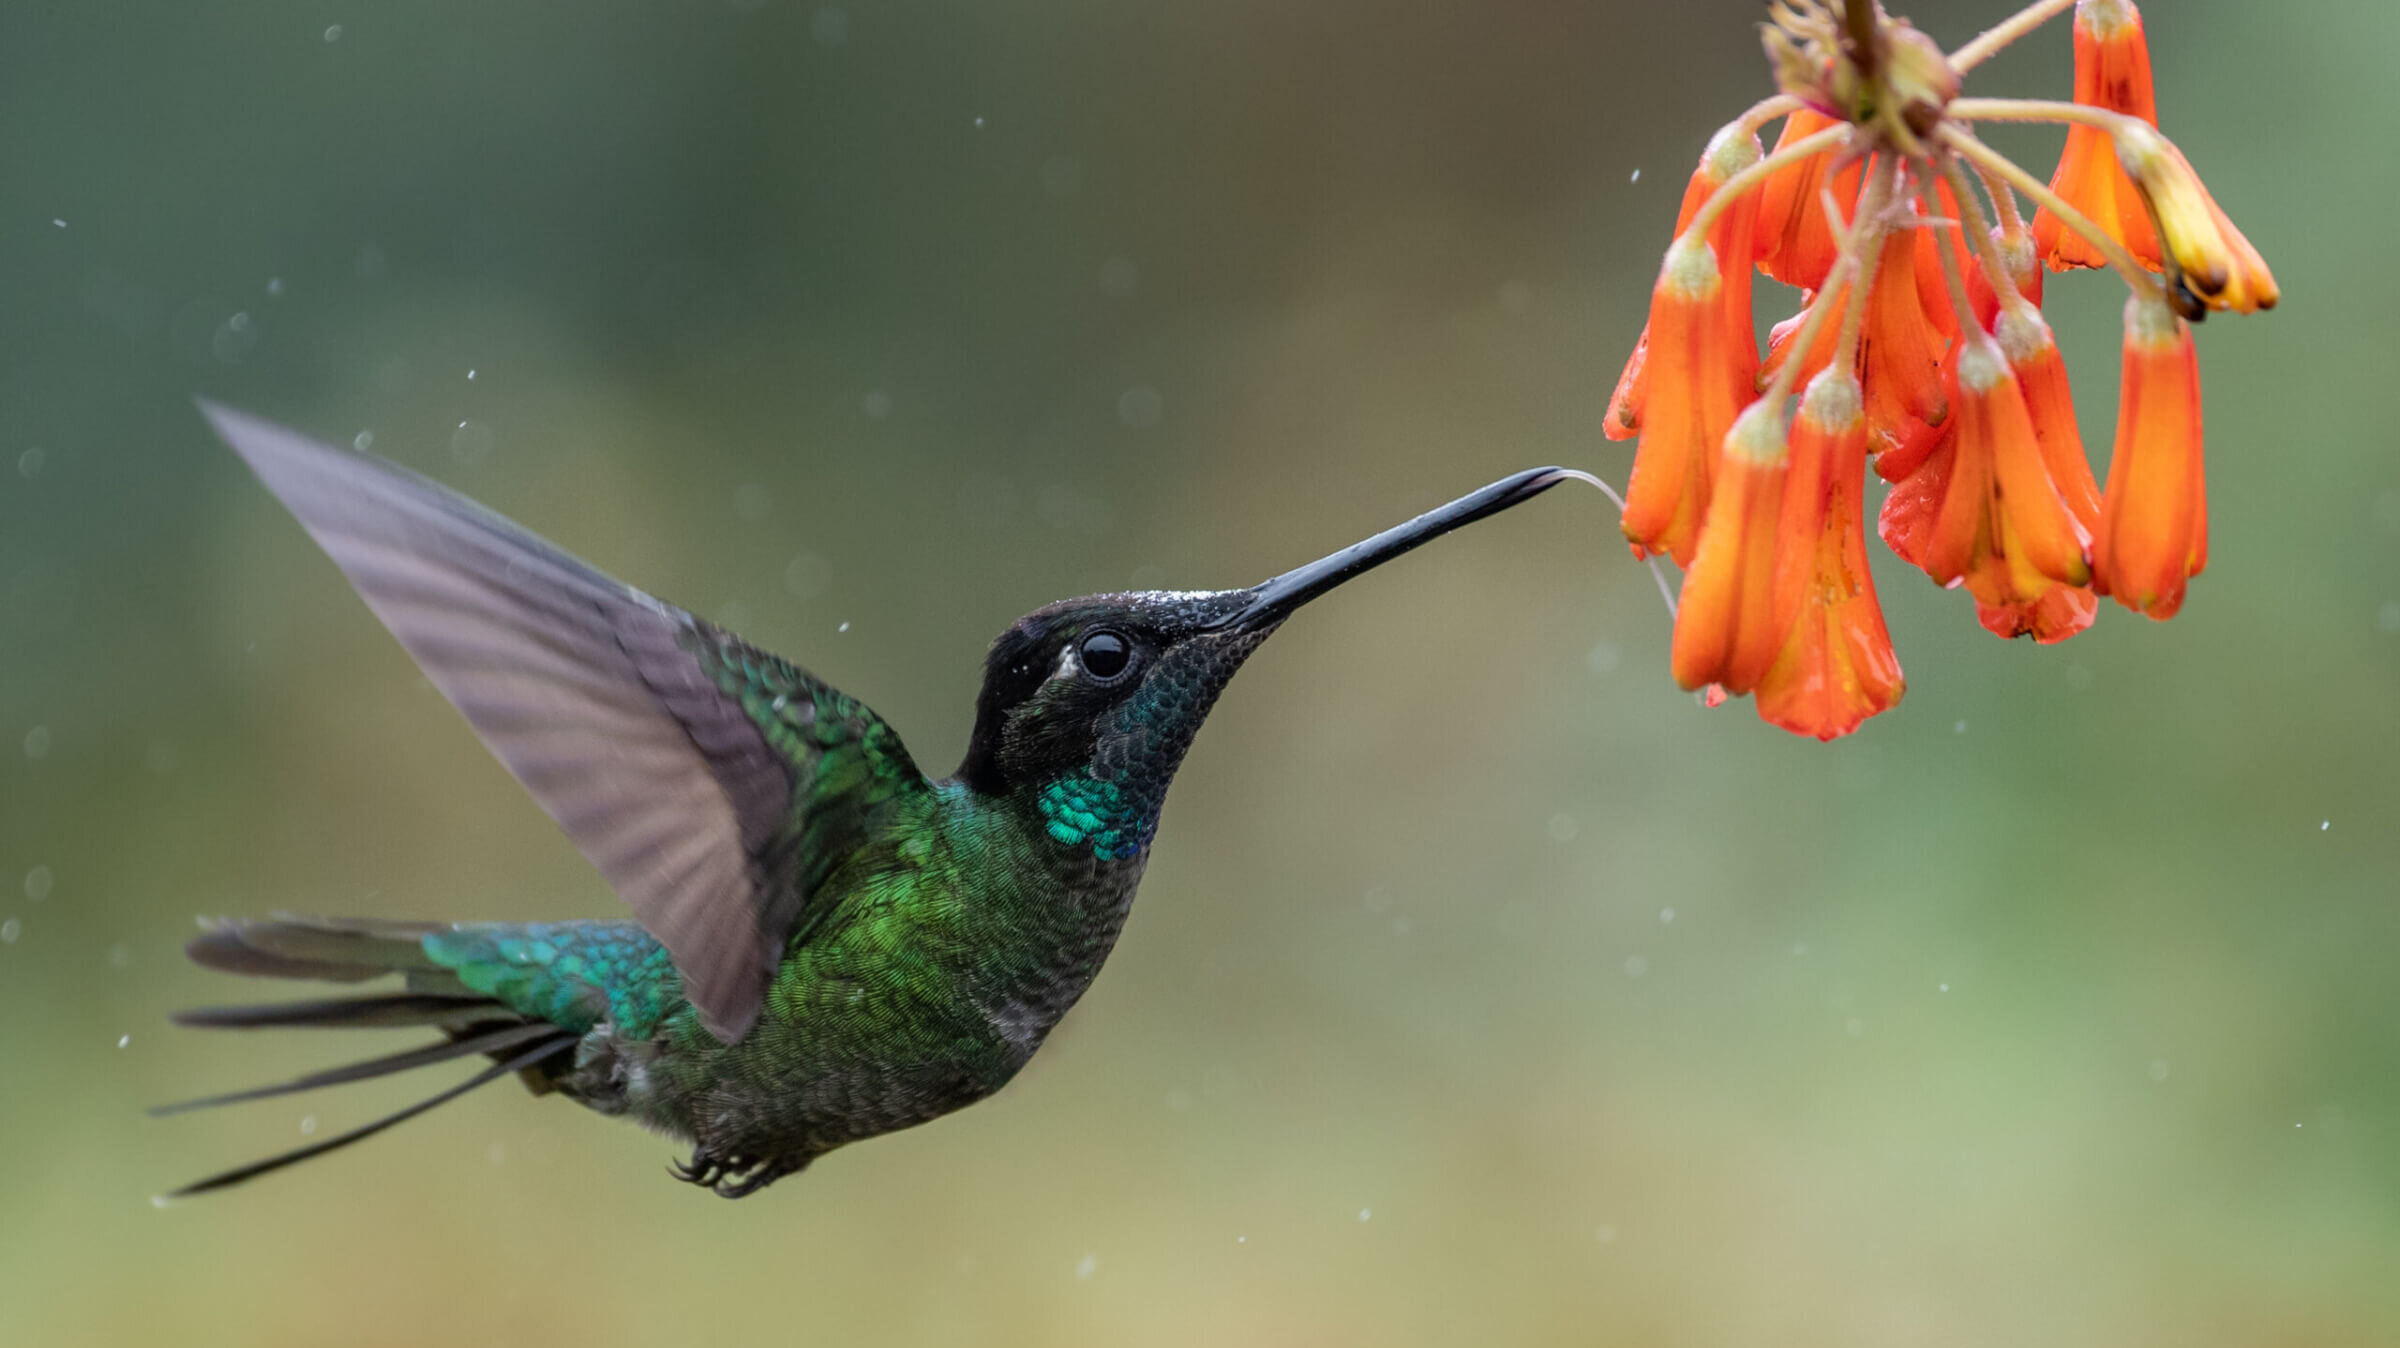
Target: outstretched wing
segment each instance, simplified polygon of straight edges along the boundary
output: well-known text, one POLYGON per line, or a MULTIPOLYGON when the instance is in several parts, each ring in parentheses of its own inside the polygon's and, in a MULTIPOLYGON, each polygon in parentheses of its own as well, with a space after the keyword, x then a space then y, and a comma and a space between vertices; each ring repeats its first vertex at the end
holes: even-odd
POLYGON ((690 614, 616 581, 501 516, 391 463, 324 444, 240 412, 201 402, 214 428, 297 517, 436 685, 671 953, 689 997, 717 1037, 731 1043, 749 1031, 809 894, 899 800, 929 788, 896 737, 869 708, 690 614))

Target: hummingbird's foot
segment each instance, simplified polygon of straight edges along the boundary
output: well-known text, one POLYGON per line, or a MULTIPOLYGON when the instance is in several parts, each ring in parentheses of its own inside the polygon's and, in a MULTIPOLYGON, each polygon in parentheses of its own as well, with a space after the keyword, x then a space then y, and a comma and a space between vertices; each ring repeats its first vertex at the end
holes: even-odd
POLYGON ((720 1197, 734 1199, 750 1196, 781 1178, 805 1168, 807 1159, 759 1158, 740 1153, 716 1154, 704 1148, 696 1148, 690 1160, 670 1165, 670 1173, 682 1181, 708 1188, 720 1197))

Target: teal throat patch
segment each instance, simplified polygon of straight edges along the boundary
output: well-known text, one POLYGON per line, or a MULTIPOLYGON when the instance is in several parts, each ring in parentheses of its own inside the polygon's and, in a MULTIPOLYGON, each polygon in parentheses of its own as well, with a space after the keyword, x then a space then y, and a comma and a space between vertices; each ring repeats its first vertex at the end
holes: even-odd
POLYGON ((1037 802, 1049 836, 1064 846, 1089 845, 1098 860, 1124 860, 1136 855, 1154 831, 1155 817, 1129 796, 1118 784, 1080 776, 1053 782, 1040 793, 1037 802))

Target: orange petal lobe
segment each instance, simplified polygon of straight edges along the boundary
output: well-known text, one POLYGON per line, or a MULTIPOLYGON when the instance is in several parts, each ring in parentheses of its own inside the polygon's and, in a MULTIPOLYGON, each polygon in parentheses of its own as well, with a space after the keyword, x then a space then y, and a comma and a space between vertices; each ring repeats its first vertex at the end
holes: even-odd
MULTIPOLYGON (((1755 252, 1760 268, 1776 280, 1805 290, 1821 287, 1836 258, 1834 235, 1821 201, 1834 152, 1824 152, 1776 170, 1759 189, 1760 210, 1755 252)), ((1854 215, 1866 165, 1855 161, 1831 176, 1832 192, 1845 224, 1854 215)), ((1778 150, 1836 125, 1836 120, 1805 107, 1787 117, 1778 145, 1778 150)))
MULTIPOLYGON (((2156 110, 2149 56, 2140 15, 2132 0, 2086 0, 2079 4, 2074 29, 2076 102, 2134 116, 2155 126, 2156 110)), ((2119 164, 2109 135, 2097 127, 2070 125, 2065 149, 2050 185, 2053 191, 2083 212, 2147 266, 2161 266, 2158 238, 2131 178, 2119 164)), ((2052 270, 2103 266, 2107 259, 2098 249, 2046 210, 2038 213, 2033 228, 2036 248, 2052 270)))

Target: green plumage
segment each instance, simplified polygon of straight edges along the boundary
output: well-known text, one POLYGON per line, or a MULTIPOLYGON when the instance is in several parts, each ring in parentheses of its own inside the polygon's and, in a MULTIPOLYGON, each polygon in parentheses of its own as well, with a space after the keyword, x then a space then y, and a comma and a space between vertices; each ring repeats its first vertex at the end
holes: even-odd
POLYGON ((1552 469, 1519 475, 1321 561, 1243 591, 1108 594, 1046 606, 1005 631, 988 652, 972 741, 957 773, 933 781, 870 708, 785 661, 614 580, 488 511, 412 474, 219 408, 205 408, 221 433, 306 526, 446 696, 632 907, 637 921, 440 925, 284 918, 215 923, 190 948, 196 961, 236 973, 357 983, 397 974, 400 993, 187 1013, 187 1024, 418 1024, 444 1036, 430 1045, 202 1104, 284 1093, 480 1054, 496 1064, 462 1086, 364 1128, 188 1187, 213 1189, 355 1141, 483 1081, 506 1075, 692 1143, 682 1176, 730 1196, 747 1195, 846 1143, 926 1121, 991 1094, 1016 1074, 1096 976, 1123 926, 1175 769, 1228 679, 1283 619, 1306 600, 1420 542, 1525 499, 1557 480, 1552 469))

